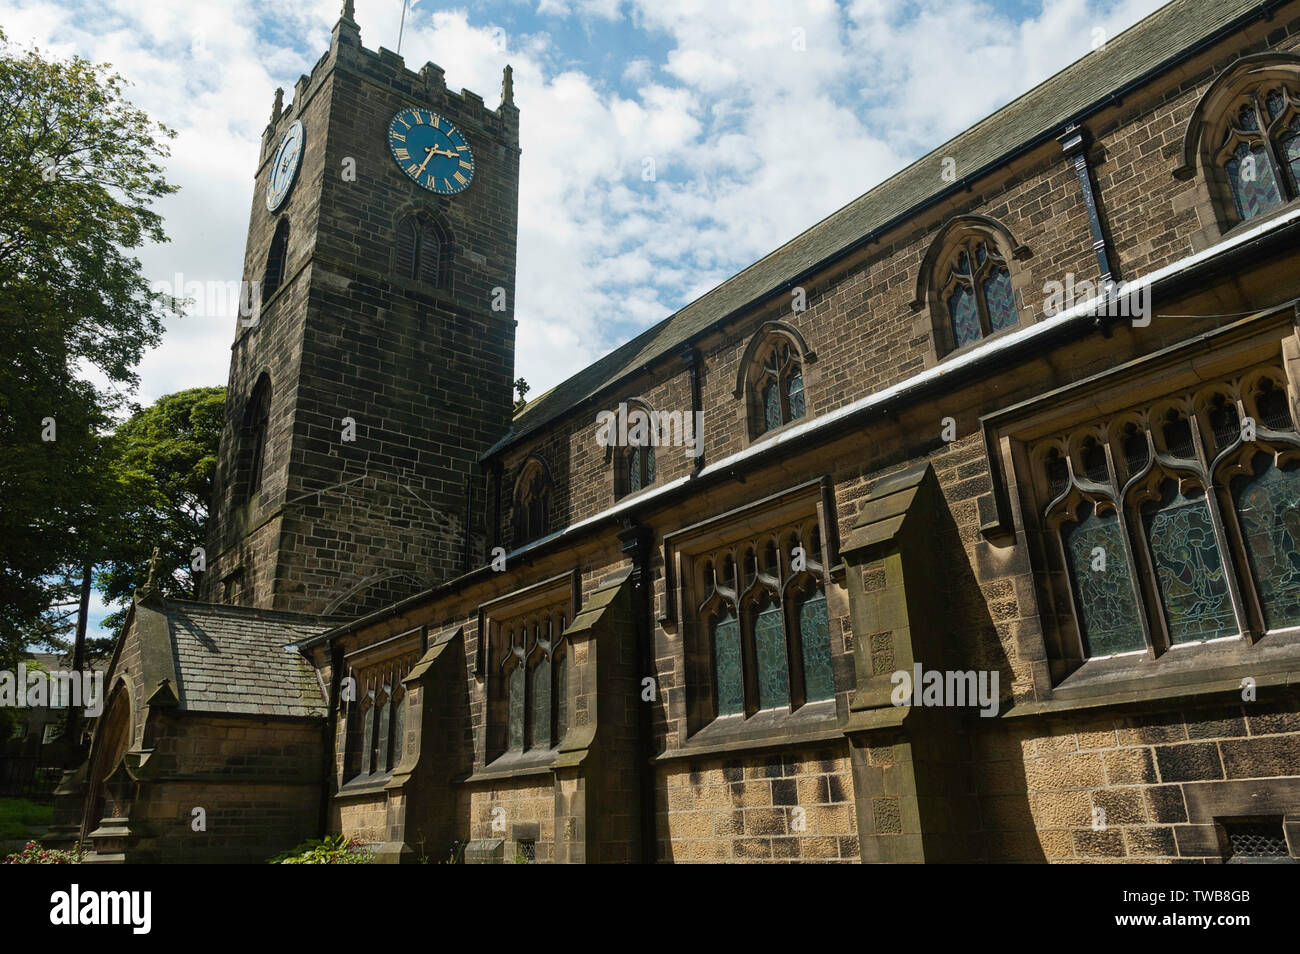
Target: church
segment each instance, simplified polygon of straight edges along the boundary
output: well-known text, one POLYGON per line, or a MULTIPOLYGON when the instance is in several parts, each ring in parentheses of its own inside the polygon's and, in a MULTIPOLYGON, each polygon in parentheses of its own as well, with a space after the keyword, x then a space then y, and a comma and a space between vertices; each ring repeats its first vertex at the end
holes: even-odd
POLYGON ((306 839, 338 832, 371 846, 378 861, 467 863, 1300 861, 1300 119, 1300 0, 1176 0, 546 393, 514 409, 515 287, 520 128, 509 66, 495 105, 386 49, 367 50, 349 0, 318 63, 275 103, 261 146, 242 278, 260 284, 260 310, 237 321, 201 602, 176 602, 142 586, 111 662, 90 757, 58 791, 58 830, 100 862, 261 861, 306 839))

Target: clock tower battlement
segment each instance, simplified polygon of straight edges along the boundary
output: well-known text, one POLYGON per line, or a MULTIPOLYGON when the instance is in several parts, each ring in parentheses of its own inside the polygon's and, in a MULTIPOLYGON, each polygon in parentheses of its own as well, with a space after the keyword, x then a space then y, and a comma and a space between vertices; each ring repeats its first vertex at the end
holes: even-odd
POLYGON ((260 149, 243 275, 260 290, 260 307, 237 322, 209 532, 204 598, 265 608, 346 615, 369 611, 451 578, 484 553, 482 453, 509 430, 513 402, 519 127, 509 66, 505 67, 500 105, 493 111, 471 91, 452 92, 433 62, 414 73, 389 49, 364 49, 349 1, 333 30, 329 51, 295 85, 290 105, 278 90, 260 149), (420 128, 403 157, 403 123, 420 128))

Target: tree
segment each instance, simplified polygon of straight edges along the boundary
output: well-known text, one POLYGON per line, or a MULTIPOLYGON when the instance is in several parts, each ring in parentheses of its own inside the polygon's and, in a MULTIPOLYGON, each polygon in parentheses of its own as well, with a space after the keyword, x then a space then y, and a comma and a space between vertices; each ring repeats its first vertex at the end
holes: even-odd
POLYGON ((145 350, 159 342, 164 318, 177 311, 176 301, 151 291, 131 250, 167 239, 152 202, 174 191, 160 168, 172 133, 124 99, 125 81, 105 64, 95 65, 82 58, 52 59, 37 50, 14 49, 0 32, 0 313, 0 660, 59 630, 62 597, 95 555, 101 513, 121 490, 109 466, 112 422, 137 380, 134 370, 145 350), (99 373, 106 385, 97 388, 86 379, 87 370, 99 373))
POLYGON ((154 405, 137 412, 115 432, 115 455, 112 462, 116 484, 122 490, 113 519, 123 528, 105 543, 97 567, 96 584, 107 601, 123 604, 123 608, 105 619, 105 626, 120 626, 133 591, 146 581, 153 547, 160 549, 159 575, 155 581, 163 597, 191 599, 196 595, 197 567, 205 565, 207 556, 195 550, 202 548, 223 421, 225 388, 204 386, 161 397, 154 405))

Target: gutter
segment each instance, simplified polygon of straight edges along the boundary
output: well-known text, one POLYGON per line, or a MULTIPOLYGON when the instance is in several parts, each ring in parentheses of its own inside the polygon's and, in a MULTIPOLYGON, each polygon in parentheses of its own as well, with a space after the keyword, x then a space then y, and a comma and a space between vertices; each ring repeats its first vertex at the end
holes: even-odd
MULTIPOLYGON (((1110 299, 1100 294, 1065 311, 1001 337, 837 409, 784 430, 687 475, 625 498, 615 505, 507 553, 507 564, 525 563, 559 549, 561 545, 611 524, 618 526, 731 478, 740 465, 759 466, 891 414, 928 394, 960 384, 1025 355, 1043 351, 1048 345, 1083 337, 1096 331, 1108 334, 1112 323, 1129 319, 1104 317, 1110 299)), ((1151 300, 1233 268, 1240 261, 1256 265, 1273 246, 1300 243, 1300 204, 1289 210, 1122 286, 1124 294, 1148 288, 1151 300)), ((487 564, 399 602, 295 644, 300 650, 323 643, 497 575, 487 564)))
MULTIPOLYGON (((563 411, 518 434, 512 429, 481 456, 480 461, 487 461, 553 421, 598 402, 601 396, 648 369, 649 362, 659 363, 673 351, 695 347, 704 339, 746 312, 784 295, 794 286, 860 249, 880 240, 883 235, 928 209, 972 188, 974 183, 1017 158, 1069 132, 1071 126, 1082 126, 1087 119, 1121 102, 1130 94, 1164 73, 1191 59, 1257 20, 1271 20, 1276 11, 1291 0, 1265 0, 1259 6, 1248 11, 1121 86, 1097 98, 1090 104, 1065 119, 1062 125, 1040 133, 990 161, 947 188, 912 206, 776 286, 716 319, 707 326, 652 357, 648 362, 626 371, 594 392, 575 402, 563 411)), ((922 162, 945 148, 946 142, 902 169, 896 175, 922 162)), ((669 323, 684 308, 664 320, 669 323)), ((828 218, 844 210, 846 206, 833 213, 828 218)))

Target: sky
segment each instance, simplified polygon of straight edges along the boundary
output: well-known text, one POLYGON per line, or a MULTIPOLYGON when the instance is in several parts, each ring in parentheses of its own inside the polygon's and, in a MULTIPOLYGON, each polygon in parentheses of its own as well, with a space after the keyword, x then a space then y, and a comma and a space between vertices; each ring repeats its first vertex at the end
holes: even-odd
MULTIPOLYGON (((435 61, 452 89, 469 88, 496 108, 503 66, 512 64, 521 128, 516 369, 535 397, 643 329, 659 321, 1162 5, 1162 0, 496 0, 466 4, 416 0, 407 10, 400 50, 411 70, 435 61)), ((13 43, 109 62, 133 84, 129 96, 176 133, 166 174, 181 190, 159 203, 171 242, 139 251, 145 274, 154 283, 239 281, 259 146, 277 85, 291 98, 293 84, 325 52, 342 0, 0 0, 0 23, 13 43)), ((226 383, 235 302, 201 301, 193 313, 169 323, 161 345, 147 354, 140 367, 139 403, 185 388, 226 383)), ((365 47, 397 49, 403 0, 356 0, 356 17, 365 47)))

